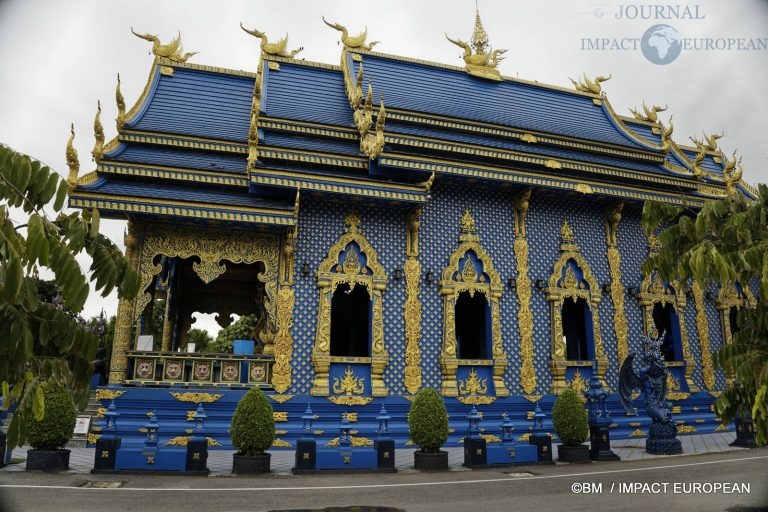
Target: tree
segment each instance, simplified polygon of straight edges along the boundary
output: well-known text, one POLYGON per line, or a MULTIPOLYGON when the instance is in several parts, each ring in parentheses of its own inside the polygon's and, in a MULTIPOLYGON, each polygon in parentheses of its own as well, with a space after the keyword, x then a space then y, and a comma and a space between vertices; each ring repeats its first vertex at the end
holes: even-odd
POLYGON ((41 420, 45 413, 42 382, 48 381, 68 387, 79 404, 87 403, 92 366, 98 343, 98 338, 74 317, 81 312, 90 291, 89 279, 103 297, 116 288, 120 297, 134 298, 139 286, 139 276, 129 265, 117 246, 99 232, 99 215, 97 210, 84 210, 68 214, 63 211, 68 185, 56 172, 29 157, 0 145, 0 380, 2 384, 3 408, 16 407, 8 431, 8 444, 16 447, 25 441, 27 433, 26 427, 32 417, 41 420), (36 277, 39 269, 49 269, 53 274, 62 299, 62 308, 39 300, 36 277), (75 257, 83 254, 88 256, 91 262, 88 280, 75 257), (50 204, 57 217, 53 221, 44 210, 50 204), (16 222, 11 216, 27 218, 25 223, 16 222))
POLYGON ((233 351, 233 341, 242 339, 246 340, 251 339, 256 339, 255 330, 257 326, 257 322, 256 315, 244 315, 230 325, 220 330, 216 338, 211 347, 214 351, 222 353, 228 353, 233 351))
POLYGON ((724 346, 714 354, 714 362, 738 383, 721 394, 716 403, 717 410, 722 419, 727 422, 739 415, 751 414, 756 428, 756 442, 764 446, 768 439, 768 186, 761 183, 757 201, 747 201, 741 194, 733 193, 724 199, 707 203, 699 212, 685 206, 678 207, 652 202, 645 202, 642 224, 646 234, 654 233, 661 228, 658 238, 661 244, 661 251, 644 262, 644 271, 649 272, 655 269, 663 280, 670 281, 680 279, 686 286, 689 279, 697 281, 704 289, 712 283, 717 285, 736 281, 746 287, 756 278, 759 284, 759 298, 755 307, 741 310, 740 330, 732 336, 732 342, 724 346))
POLYGON ((210 344, 214 341, 212 336, 206 331, 198 328, 193 328, 188 331, 187 336, 187 344, 192 343, 195 345, 195 352, 204 352, 208 351, 210 344))

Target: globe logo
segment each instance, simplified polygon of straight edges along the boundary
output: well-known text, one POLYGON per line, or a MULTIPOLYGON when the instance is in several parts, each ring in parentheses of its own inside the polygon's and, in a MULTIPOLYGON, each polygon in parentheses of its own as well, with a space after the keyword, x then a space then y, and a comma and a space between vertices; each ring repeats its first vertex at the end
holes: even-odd
POLYGON ((670 63, 677 59, 681 52, 682 47, 681 43, 682 39, 678 32, 673 27, 663 24, 651 26, 643 35, 641 41, 641 50, 645 57, 652 63, 659 65, 665 65, 670 63))

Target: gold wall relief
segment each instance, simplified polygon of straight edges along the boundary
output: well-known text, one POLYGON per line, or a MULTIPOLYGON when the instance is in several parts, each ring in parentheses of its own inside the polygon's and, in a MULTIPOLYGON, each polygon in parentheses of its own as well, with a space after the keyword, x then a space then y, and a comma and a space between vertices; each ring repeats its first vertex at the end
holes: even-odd
MULTIPOLYGON (((110 367, 109 384, 120 384, 125 378, 125 373, 127 366, 127 360, 126 353, 131 347, 133 327, 133 304, 128 299, 119 299, 110 367)), ((133 220, 129 218, 124 239, 126 250, 125 254, 128 264, 134 268, 138 267, 138 255, 141 242, 138 227, 133 220)))
POLYGON ((422 309, 419 297, 420 287, 421 266, 418 258, 419 252, 418 247, 421 207, 417 207, 408 215, 406 234, 406 260, 404 266, 405 286, 406 298, 404 308, 405 332, 405 357, 404 384, 408 393, 415 394, 421 389, 422 381, 420 348, 422 309))
POLYGON ((704 300, 704 291, 695 279, 692 284, 692 290, 696 314, 696 322, 701 353, 702 377, 706 389, 710 391, 715 390, 715 379, 710 344, 708 325, 708 320, 706 314, 704 300))
POLYGON ((565 372, 568 365, 565 347, 563 343, 562 308, 565 300, 573 300, 584 299, 592 314, 592 330, 594 346, 594 356, 598 367, 597 372, 605 387, 604 376, 608 363, 602 340, 598 308, 601 297, 601 289, 591 270, 590 266, 581 254, 580 249, 575 240, 575 235, 568 221, 564 219, 561 229, 560 255, 555 263, 545 291, 546 297, 549 302, 552 328, 550 369, 552 376, 552 394, 558 394, 567 387, 565 379, 565 372), (582 275, 579 280, 570 263, 571 259, 580 270, 582 275))
MULTIPOLYGON (((297 227, 290 227, 286 234, 283 246, 280 271, 280 285, 275 305, 276 315, 276 330, 273 347, 275 362, 272 369, 272 385, 278 393, 283 393, 288 390, 292 382, 291 373, 291 361, 293 353, 293 340, 291 332, 295 302, 295 295, 293 287, 294 281, 294 258, 297 235, 297 227)), ((298 192, 296 202, 298 208, 298 192)))
POLYGON ((518 314, 518 326, 520 334, 520 356, 521 360, 520 377, 520 384, 525 394, 531 394, 536 390, 537 380, 534 364, 533 333, 533 315, 531 309, 531 298, 532 294, 531 283, 529 276, 529 248, 526 236, 525 220, 528 209, 532 189, 528 188, 516 195, 513 201, 513 208, 515 231, 514 252, 516 261, 517 271, 516 285, 517 299, 519 305, 518 314))
POLYGON ((473 296, 478 292, 484 295, 489 304, 491 317, 491 356, 494 368, 493 381, 497 396, 508 396, 509 391, 503 380, 504 373, 508 365, 508 359, 502 345, 501 327, 499 311, 499 303, 503 289, 498 272, 494 269, 492 260, 481 245, 474 219, 467 209, 462 216, 458 247, 450 257, 448 265, 444 268, 440 284, 440 293, 444 299, 444 336, 441 354, 441 365, 443 374, 442 395, 447 396, 457 396, 456 371, 458 367, 457 346, 455 327, 455 305, 460 293, 467 291, 473 296), (471 261, 464 256, 473 251, 482 268, 477 269, 471 261), (465 259, 462 268, 461 259, 465 259))
POLYGON ((624 291, 621 281, 620 255, 617 234, 624 201, 609 204, 604 213, 608 262, 611 281, 610 288, 610 294, 614 308, 613 322, 617 345, 617 352, 619 365, 628 357, 628 324, 624 304, 624 291))
POLYGON ((368 291, 372 304, 373 319, 371 325, 371 387, 373 396, 386 396, 387 390, 383 381, 383 376, 388 360, 388 356, 384 340, 382 304, 382 293, 386 288, 388 279, 383 267, 378 261, 378 255, 360 230, 360 219, 356 213, 352 212, 345 217, 346 231, 329 250, 327 258, 320 264, 317 273, 317 282, 319 290, 318 318, 315 344, 312 356, 315 374, 311 395, 324 396, 329 394, 328 377, 330 366, 330 336, 332 296, 338 285, 347 284, 352 288, 356 285, 364 286, 368 291), (365 257, 365 266, 355 257, 339 259, 346 249, 353 244, 357 245, 361 254, 365 257))

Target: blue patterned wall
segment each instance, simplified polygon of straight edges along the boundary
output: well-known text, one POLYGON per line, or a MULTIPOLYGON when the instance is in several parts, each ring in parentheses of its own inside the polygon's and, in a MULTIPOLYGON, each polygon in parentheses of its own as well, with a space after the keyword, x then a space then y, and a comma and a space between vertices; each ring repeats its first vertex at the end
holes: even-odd
MULTIPOLYGON (((503 346, 510 360, 504 379, 512 394, 523 393, 519 383, 519 333, 517 325, 518 306, 516 296, 506 284, 509 277, 516 276, 512 199, 514 187, 483 187, 477 183, 459 184, 439 179, 432 190, 431 201, 423 207, 419 246, 422 275, 431 270, 436 278, 432 284, 421 281, 422 323, 421 353, 424 386, 438 388, 441 383, 440 356, 443 326, 443 298, 439 294, 438 282, 451 254, 458 246, 460 216, 468 207, 475 219, 482 246, 490 256, 504 286, 500 304, 503 346)), ((402 268, 405 260, 405 225, 409 209, 373 203, 332 201, 309 195, 302 196, 295 264, 299 270, 305 261, 314 272, 343 232, 345 215, 353 207, 361 217, 360 229, 375 250, 390 280, 383 295, 385 342, 390 359, 383 379, 391 394, 404 394, 404 280, 394 281, 392 276, 396 268, 402 268)), ((588 196, 535 190, 532 196, 526 222, 530 251, 529 276, 533 284, 538 279, 547 280, 559 255, 560 229, 563 219, 567 217, 574 231, 576 242, 600 286, 610 281, 602 211, 609 201, 588 196)), ((315 334, 318 300, 318 291, 314 275, 305 278, 298 272, 296 280, 296 306, 293 330, 294 348, 292 393, 309 393, 313 376, 311 357, 315 334)), ((642 280, 641 265, 647 253, 646 240, 640 228, 640 205, 625 206, 618 232, 623 287, 638 286, 642 280)), ((551 385, 549 365, 550 349, 550 311, 545 295, 533 287, 531 305, 534 318, 534 348, 538 393, 547 393, 551 385)), ((609 295, 602 295, 598 310, 603 342, 608 360, 606 379, 609 386, 615 389, 619 365, 613 319, 613 305, 609 295)), ((641 348, 642 313, 637 301, 625 294, 625 312, 628 319, 630 352, 641 348)), ((684 313, 689 341, 695 358, 700 359, 694 304, 690 301, 684 313)), ((719 319, 712 301, 706 301, 712 350, 719 348, 721 341, 719 319)), ((702 385, 700 368, 693 373, 697 384, 702 385)), ((724 377, 718 372, 718 387, 724 384, 724 377)))

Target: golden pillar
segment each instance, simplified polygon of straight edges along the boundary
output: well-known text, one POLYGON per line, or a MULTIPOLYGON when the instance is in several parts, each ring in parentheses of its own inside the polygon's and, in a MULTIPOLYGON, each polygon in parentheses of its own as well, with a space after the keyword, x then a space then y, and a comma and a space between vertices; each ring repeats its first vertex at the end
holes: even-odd
MULTIPOLYGON (((121 298, 119 301, 113 343, 109 377, 109 384, 119 384, 124 380, 127 363, 126 353, 130 348, 130 344, 132 340, 133 306, 131 301, 121 298)), ((126 248, 125 255, 129 265, 136 268, 138 252, 139 240, 135 223, 129 218, 124 241, 126 248)))

